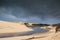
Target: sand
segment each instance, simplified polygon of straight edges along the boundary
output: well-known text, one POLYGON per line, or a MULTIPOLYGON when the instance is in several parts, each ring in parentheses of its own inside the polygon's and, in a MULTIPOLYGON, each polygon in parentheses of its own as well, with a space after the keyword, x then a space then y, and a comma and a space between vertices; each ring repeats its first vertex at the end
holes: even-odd
POLYGON ((13 22, 1 21, 0 22, 0 34, 3 33, 12 33, 19 32, 32 31, 32 29, 28 28, 24 25, 20 23, 13 22))
POLYGON ((60 32, 56 33, 45 33, 39 34, 41 33, 37 34, 34 35, 33 33, 33 35, 23 36, 12 37, 6 38, 0 38, 0 40, 60 40, 60 32))
MULTIPOLYGON (((0 38, 0 40, 60 40, 60 32, 55 33, 53 32, 47 32, 43 33, 38 33, 30 35, 22 36, 16 36, 12 37, 0 38)), ((33 30, 28 28, 24 25, 20 25, 22 24, 10 22, 0 21, 0 27, 1 25, 0 30, 0 34, 3 33, 11 33, 20 32, 31 31, 33 30)))

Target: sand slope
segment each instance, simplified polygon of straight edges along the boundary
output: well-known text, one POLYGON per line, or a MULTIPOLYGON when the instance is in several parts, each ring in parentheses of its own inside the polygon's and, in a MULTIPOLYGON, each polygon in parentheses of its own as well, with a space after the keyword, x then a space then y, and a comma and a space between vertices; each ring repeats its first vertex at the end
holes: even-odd
POLYGON ((28 28, 24 25, 19 23, 13 22, 1 21, 0 22, 0 33, 9 33, 20 32, 30 31, 33 30, 28 28))

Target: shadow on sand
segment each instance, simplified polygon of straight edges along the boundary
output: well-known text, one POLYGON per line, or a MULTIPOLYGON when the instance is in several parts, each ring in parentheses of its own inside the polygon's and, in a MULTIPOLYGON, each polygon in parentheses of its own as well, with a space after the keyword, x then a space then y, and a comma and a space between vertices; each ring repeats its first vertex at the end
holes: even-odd
POLYGON ((0 34, 0 38, 12 37, 19 36, 24 36, 33 34, 38 33, 44 32, 48 32, 48 30, 42 29, 38 27, 32 28, 34 30, 32 31, 24 32, 20 33, 22 32, 14 33, 8 33, 0 34))

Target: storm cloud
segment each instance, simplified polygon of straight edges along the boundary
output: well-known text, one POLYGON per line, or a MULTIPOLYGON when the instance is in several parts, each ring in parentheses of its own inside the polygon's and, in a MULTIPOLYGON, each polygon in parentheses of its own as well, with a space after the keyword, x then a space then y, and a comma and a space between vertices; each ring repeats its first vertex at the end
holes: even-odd
POLYGON ((29 22, 44 23, 52 24, 55 23, 60 23, 60 0, 0 0, 0 20, 14 21, 18 21, 29 22))

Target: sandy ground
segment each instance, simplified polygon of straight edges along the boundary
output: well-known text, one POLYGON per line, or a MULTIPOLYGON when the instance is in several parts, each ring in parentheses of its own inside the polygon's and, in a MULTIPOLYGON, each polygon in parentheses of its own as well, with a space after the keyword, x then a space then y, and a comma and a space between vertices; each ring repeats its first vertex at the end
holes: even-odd
MULTIPOLYGON (((39 33, 30 35, 22 36, 16 36, 12 37, 0 38, 0 40, 60 40, 60 32, 55 33, 53 32, 48 32, 44 33, 39 33)), ((20 25, 22 24, 9 22, 0 21, 0 34, 3 33, 11 33, 20 32, 31 31, 33 30, 28 28, 24 25, 20 25)))
POLYGON ((26 36, 20 36, 14 37, 4 38, 0 38, 0 40, 60 40, 60 32, 56 33, 43 33, 39 34, 41 33, 37 34, 34 34, 26 36))
POLYGON ((0 34, 3 33, 11 33, 20 32, 31 31, 33 30, 28 28, 26 26, 20 23, 18 23, 14 22, 16 23, 12 22, 0 21, 0 34))

